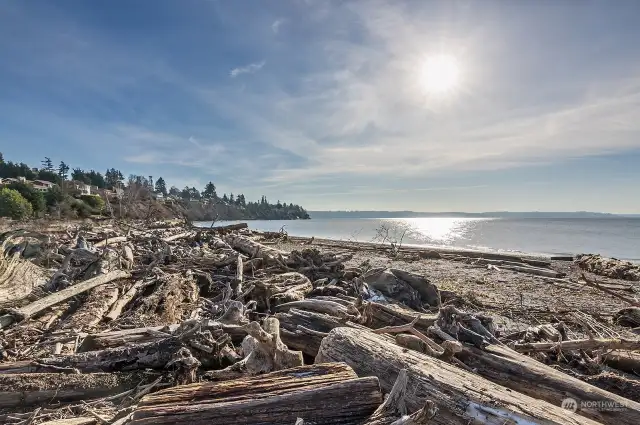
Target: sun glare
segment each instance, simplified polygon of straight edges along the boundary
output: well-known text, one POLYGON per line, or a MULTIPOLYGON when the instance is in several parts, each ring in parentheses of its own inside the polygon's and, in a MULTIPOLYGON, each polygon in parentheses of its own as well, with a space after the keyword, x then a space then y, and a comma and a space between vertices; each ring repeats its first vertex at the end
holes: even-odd
POLYGON ((455 90, 459 84, 460 80, 460 71, 458 63, 455 57, 448 55, 438 55, 427 58, 422 67, 420 79, 420 83, 429 94, 440 95, 448 94, 455 90))

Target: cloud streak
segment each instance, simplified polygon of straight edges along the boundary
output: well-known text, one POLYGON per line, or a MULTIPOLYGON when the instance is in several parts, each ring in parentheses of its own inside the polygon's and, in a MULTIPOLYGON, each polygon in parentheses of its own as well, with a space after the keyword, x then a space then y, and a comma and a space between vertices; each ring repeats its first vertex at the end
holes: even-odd
POLYGON ((231 70, 230 73, 231 78, 235 78, 241 75, 246 74, 252 74, 257 72, 263 68, 266 63, 264 60, 259 62, 253 63, 243 67, 238 67, 231 70))

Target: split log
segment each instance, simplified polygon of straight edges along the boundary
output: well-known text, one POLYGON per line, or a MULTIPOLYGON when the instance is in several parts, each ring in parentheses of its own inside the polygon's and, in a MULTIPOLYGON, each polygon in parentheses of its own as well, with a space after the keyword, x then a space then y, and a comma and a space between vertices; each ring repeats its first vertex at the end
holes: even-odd
POLYGON ((105 317, 105 319, 111 321, 117 319, 126 305, 134 299, 141 290, 155 282, 151 281, 139 280, 132 285, 130 289, 119 298, 113 305, 108 313, 105 317))
POLYGON ((94 288, 90 291, 86 300, 80 306, 77 311, 72 314, 62 325, 62 329, 69 329, 82 330, 92 328, 100 322, 111 306, 117 300, 119 291, 117 283, 111 283, 94 288))
POLYGON ((428 399, 434 402, 439 411, 431 422, 435 424, 481 424, 502 425, 506 423, 576 425, 596 425, 595 421, 582 417, 556 406, 513 391, 439 360, 398 346, 375 334, 357 329, 345 328, 338 328, 331 331, 323 341, 316 362, 338 361, 348 363, 359 376, 378 376, 383 391, 390 391, 401 369, 407 369, 409 378, 409 387, 413 389, 405 398, 408 409, 415 411, 423 407, 424 401, 428 399))
POLYGON ((121 393, 134 388, 140 384, 144 384, 152 381, 153 375, 136 372, 130 373, 102 373, 80 374, 40 373, 16 374, 0 374, 0 407, 18 407, 22 408, 28 406, 70 402, 104 397, 121 393))
POLYGON ((0 374, 9 374, 43 372, 61 372, 74 373, 129 371, 145 369, 163 369, 172 358, 173 354, 178 352, 184 345, 175 338, 167 338, 160 341, 138 344, 130 346, 113 348, 97 351, 93 351, 62 356, 40 359, 36 362, 28 361, 23 361, 4 363, 0 363, 0 374))
POLYGON ((117 237, 107 238, 94 244, 95 249, 96 248, 123 242, 127 242, 127 237, 123 236, 121 236, 117 237))
POLYGON ((480 375, 493 382, 540 400, 544 400, 552 404, 558 404, 564 399, 568 397, 584 402, 595 401, 604 404, 626 406, 618 411, 599 410, 595 408, 582 408, 576 413, 604 424, 621 425, 631 425, 640 423, 640 404, 594 386, 545 365, 529 357, 513 351, 506 347, 497 345, 488 345, 484 351, 473 347, 464 346, 463 351, 458 356, 462 361, 480 375))
POLYGON ((200 383, 166 389, 144 397, 134 413, 131 425, 187 424, 192 425, 271 425, 294 424, 299 417, 306 423, 319 425, 330 424, 357 425, 372 414, 383 400, 377 378, 358 378, 350 367, 339 363, 304 366, 258 376, 217 383, 200 383))
POLYGON ((570 340, 558 342, 521 343, 516 343, 512 344, 512 348, 518 352, 535 352, 556 351, 585 350, 601 349, 618 350, 640 350, 640 340, 612 339, 604 339, 599 338, 595 339, 590 339, 570 340))
POLYGON ((32 316, 54 305, 64 301, 72 297, 104 284, 120 279, 124 279, 130 277, 130 273, 118 270, 89 279, 42 298, 26 306, 17 309, 11 310, 11 313, 0 317, 0 329, 9 326, 16 320, 23 320, 32 316))
MULTIPOLYGON (((36 289, 45 286, 47 282, 46 273, 44 269, 32 263, 21 258, 17 254, 9 258, 4 258, 3 254, 0 250, 0 307, 10 306, 16 302, 24 299, 36 289)), ((0 319, 0 329, 3 323, 0 319)))

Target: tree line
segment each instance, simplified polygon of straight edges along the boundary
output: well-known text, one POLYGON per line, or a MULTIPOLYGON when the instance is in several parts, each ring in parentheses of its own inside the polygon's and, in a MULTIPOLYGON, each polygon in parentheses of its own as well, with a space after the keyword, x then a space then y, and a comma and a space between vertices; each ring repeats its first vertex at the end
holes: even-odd
MULTIPOLYGON (((168 189, 165 179, 160 177, 155 180, 153 176, 129 175, 127 181, 121 171, 114 168, 107 169, 104 174, 94 170, 85 170, 81 168, 70 168, 63 160, 56 166, 50 157, 45 157, 41 162, 41 168, 33 168, 22 162, 5 161, 0 152, 0 178, 14 178, 23 177, 28 180, 39 180, 48 181, 62 186, 64 182, 70 179, 103 189, 127 188, 129 193, 139 194, 142 190, 154 195, 158 194, 185 202, 198 201, 207 205, 224 205, 234 207, 242 211, 245 218, 262 219, 305 219, 309 217, 305 209, 298 205, 278 201, 272 205, 265 196, 255 202, 247 201, 244 194, 223 194, 219 196, 213 182, 209 181, 201 191, 194 187, 186 187, 182 189, 172 186, 168 189)), ((26 189, 26 185, 12 184, 27 198, 38 198, 31 202, 33 212, 37 213, 52 205, 60 202, 64 195, 58 190, 43 194, 42 201, 35 191, 26 189)))

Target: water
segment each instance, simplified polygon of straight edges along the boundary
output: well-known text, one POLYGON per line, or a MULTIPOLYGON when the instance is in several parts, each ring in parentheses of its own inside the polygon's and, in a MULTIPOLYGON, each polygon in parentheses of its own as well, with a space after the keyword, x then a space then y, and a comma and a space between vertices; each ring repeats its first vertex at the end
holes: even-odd
MULTIPOLYGON (((387 241, 401 241, 406 245, 437 246, 532 253, 551 255, 586 253, 599 253, 603 255, 640 263, 640 218, 580 218, 576 219, 562 218, 461 218, 429 217, 424 218, 334 219, 321 219, 290 221, 268 221, 262 220, 248 221, 251 229, 277 232, 283 225, 289 235, 365 242, 380 241, 386 236, 387 241)), ((216 225, 228 224, 232 222, 217 222, 216 225)), ((203 221, 200 225, 207 226, 211 224, 203 221)))

